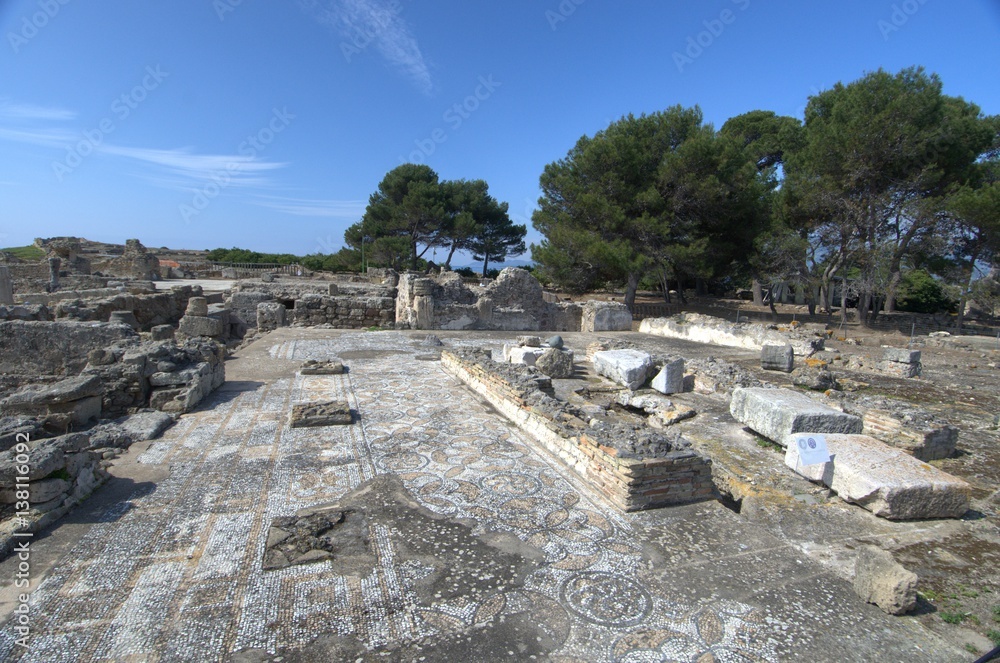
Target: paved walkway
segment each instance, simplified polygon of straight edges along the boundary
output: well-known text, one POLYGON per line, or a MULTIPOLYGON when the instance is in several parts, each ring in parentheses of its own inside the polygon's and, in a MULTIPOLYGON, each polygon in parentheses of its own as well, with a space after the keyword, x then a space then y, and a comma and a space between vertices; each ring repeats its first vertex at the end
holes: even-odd
MULTIPOLYGON (((848 585, 790 547, 715 502, 625 515, 594 494, 440 367, 418 335, 281 330, 257 342, 229 364, 229 381, 202 410, 183 418, 165 437, 129 455, 116 474, 156 469, 164 478, 138 484, 128 499, 102 507, 32 595, 32 644, 27 651, 16 645, 9 624, 0 634, 0 661, 122 661, 317 660, 773 661, 959 661, 965 656, 929 634, 910 618, 891 618, 859 601, 848 585), (369 521, 365 542, 376 561, 361 575, 339 569, 337 560, 264 572, 261 564, 271 519, 335 501, 365 504, 367 481, 396 476, 402 485, 391 519, 369 521), (292 430, 286 423, 293 402, 346 399, 361 417, 353 426, 292 430), (351 370, 344 376, 297 376, 299 362, 341 357, 351 370)), ((58 544, 59 530, 35 547, 58 544)))

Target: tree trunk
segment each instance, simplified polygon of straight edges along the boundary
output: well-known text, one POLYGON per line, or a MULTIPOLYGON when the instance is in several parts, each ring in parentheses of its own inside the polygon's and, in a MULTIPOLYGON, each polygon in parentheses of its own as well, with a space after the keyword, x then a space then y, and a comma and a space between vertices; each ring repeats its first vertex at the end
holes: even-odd
POLYGON ((772 322, 776 324, 778 321, 778 316, 775 305, 775 295, 773 286, 768 285, 768 290, 769 294, 768 301, 769 307, 771 312, 772 322))
POLYGON ((752 282, 752 286, 753 300, 754 306, 763 306, 763 288, 761 282, 755 277, 752 282))
POLYGON ((635 299, 639 281, 639 275, 636 273, 629 273, 628 278, 625 296, 625 304, 631 313, 634 309, 635 299))
POLYGON ((452 269, 450 264, 453 256, 457 249, 457 242, 452 244, 450 249, 446 260, 443 266, 448 270, 452 269))
POLYGON ((699 296, 705 296, 707 293, 707 287, 704 279, 699 276, 696 280, 696 294, 699 296))
POLYGON ((869 327, 869 314, 873 298, 871 292, 866 290, 860 294, 858 306, 858 320, 861 325, 865 327, 869 327))
POLYGON ((682 278, 679 274, 677 275, 678 291, 679 296, 681 304, 687 304, 687 301, 684 292, 683 282, 682 278))
POLYGON ((847 319, 847 286, 846 279, 842 279, 841 296, 841 319, 842 323, 846 323, 847 319))
POLYGON ((482 272, 483 278, 486 278, 488 267, 489 255, 485 253, 484 257, 483 268, 482 272))
POLYGON ((666 304, 671 304, 671 298, 669 292, 669 283, 668 278, 665 271, 660 274, 659 280, 662 290, 663 297, 666 304))

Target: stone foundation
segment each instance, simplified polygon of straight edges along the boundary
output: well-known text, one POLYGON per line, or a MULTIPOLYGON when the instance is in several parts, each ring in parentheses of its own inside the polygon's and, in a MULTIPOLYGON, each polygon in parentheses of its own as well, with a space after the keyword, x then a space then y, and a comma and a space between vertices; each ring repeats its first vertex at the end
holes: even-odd
POLYGON ((623 511, 633 511, 714 498, 715 490, 711 475, 711 461, 688 449, 669 451, 659 458, 625 458, 619 450, 602 443, 599 433, 571 415, 546 408, 540 389, 533 393, 522 384, 514 384, 504 376, 487 368, 487 360, 474 361, 449 351, 444 351, 441 358, 443 366, 491 404, 546 449, 561 460, 590 485, 623 511))
POLYGON ((752 323, 734 323, 710 316, 689 313, 667 318, 647 318, 641 322, 639 330, 642 333, 703 343, 761 351, 765 345, 791 345, 795 355, 804 356, 823 349, 825 344, 825 337, 817 333, 794 329, 783 329, 752 323))

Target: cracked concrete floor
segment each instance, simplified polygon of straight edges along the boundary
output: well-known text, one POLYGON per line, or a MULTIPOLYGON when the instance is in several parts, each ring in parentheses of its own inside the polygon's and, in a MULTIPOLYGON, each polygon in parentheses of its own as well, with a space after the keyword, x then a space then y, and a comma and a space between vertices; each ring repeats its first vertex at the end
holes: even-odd
MULTIPOLYGON (((443 370, 419 334, 346 332, 284 329, 261 338, 227 364, 228 383, 195 413, 186 416, 160 440, 136 447, 113 469, 117 478, 33 548, 44 578, 32 594, 32 640, 27 650, 17 645, 9 623, 0 633, 0 659, 24 661, 406 660, 695 661, 941 661, 969 657, 908 618, 891 618, 857 599, 849 585, 795 549, 715 502, 621 515, 443 370), (338 568, 337 559, 264 572, 262 562, 270 521, 303 509, 345 500, 368 505, 367 544, 374 560, 363 572, 338 568), (353 426, 291 429, 286 423, 293 403, 345 399, 360 416, 353 426), (304 360, 340 357, 351 371, 341 376, 299 376, 295 370, 304 360), (385 477, 394 478, 393 500, 365 502, 385 477), (378 508, 392 509, 392 518, 378 519, 378 508)), ((447 345, 480 343, 479 336, 447 338, 447 345)), ((566 336, 581 357, 587 339, 566 336)))

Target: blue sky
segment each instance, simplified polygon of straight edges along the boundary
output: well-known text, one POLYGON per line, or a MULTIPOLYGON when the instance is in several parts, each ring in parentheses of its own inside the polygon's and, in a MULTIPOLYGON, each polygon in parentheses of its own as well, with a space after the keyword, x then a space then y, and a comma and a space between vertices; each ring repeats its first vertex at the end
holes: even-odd
POLYGON ((946 92, 978 103, 988 115, 1000 112, 1000 3, 995 0, 846 0, 820 3, 786 0, 630 1, 590 0, 434 0, 170 0, 4 0, 0 10, 0 246, 23 246, 39 236, 72 235, 119 243, 136 236, 149 247, 202 248, 229 246, 299 254, 336 251, 385 173, 406 160, 427 163, 445 179, 485 179, 517 223, 527 223, 539 194, 538 179, 546 163, 562 158, 582 135, 591 135, 623 115, 698 104, 716 128, 731 116, 759 108, 800 117, 810 95, 882 67, 892 72, 918 64, 942 76, 946 92))

